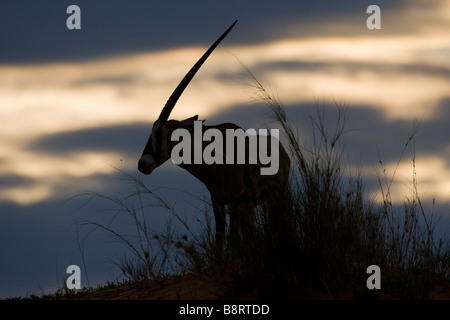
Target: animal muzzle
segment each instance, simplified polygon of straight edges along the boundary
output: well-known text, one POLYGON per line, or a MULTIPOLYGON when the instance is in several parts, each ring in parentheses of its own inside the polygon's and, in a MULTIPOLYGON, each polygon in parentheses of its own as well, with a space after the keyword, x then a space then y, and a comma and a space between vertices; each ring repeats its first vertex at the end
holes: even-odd
POLYGON ((145 154, 146 155, 142 155, 138 162, 138 170, 142 173, 147 175, 151 173, 157 166, 157 164, 156 162, 151 155, 145 154))

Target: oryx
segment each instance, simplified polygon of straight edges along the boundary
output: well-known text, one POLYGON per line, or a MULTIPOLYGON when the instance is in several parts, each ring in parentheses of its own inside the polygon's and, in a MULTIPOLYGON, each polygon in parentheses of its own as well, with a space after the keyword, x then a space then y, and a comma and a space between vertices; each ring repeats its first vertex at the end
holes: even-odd
MULTIPOLYGON (((265 199, 267 199, 267 195, 274 192, 274 188, 283 189, 287 186, 290 167, 289 157, 280 142, 277 141, 279 153, 279 171, 274 175, 261 175, 260 170, 262 163, 250 164, 211 164, 202 163, 198 164, 176 164, 189 172, 203 183, 210 193, 213 207, 216 229, 216 243, 219 249, 222 249, 225 232, 226 220, 226 212, 230 214, 230 233, 240 226, 236 221, 243 210, 252 210, 265 199)), ((181 121, 173 120, 167 120, 178 99, 198 70, 212 52, 233 28, 237 20, 216 41, 196 63, 179 84, 170 97, 153 126, 151 133, 138 163, 138 170, 145 174, 149 174, 156 168, 161 165, 171 157, 171 151, 177 143, 171 139, 172 133, 177 129, 181 128, 186 129, 193 134, 194 122, 198 120, 198 115, 181 121)), ((227 129, 240 129, 237 125, 230 123, 224 123, 213 126, 203 126, 203 130, 214 128, 225 134, 227 129)), ((211 142, 202 142, 203 149, 211 142)))

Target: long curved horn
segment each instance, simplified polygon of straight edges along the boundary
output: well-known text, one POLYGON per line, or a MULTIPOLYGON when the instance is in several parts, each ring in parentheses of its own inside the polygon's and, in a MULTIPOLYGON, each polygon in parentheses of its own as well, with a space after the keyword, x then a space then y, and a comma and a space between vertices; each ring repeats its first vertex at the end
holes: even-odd
POLYGON ((219 37, 216 41, 205 53, 196 63, 191 69, 185 76, 176 88, 166 103, 158 119, 162 122, 167 121, 169 116, 177 101, 189 83, 195 75, 202 65, 213 51, 218 45, 227 35, 238 21, 237 19, 224 33, 221 37, 219 37))

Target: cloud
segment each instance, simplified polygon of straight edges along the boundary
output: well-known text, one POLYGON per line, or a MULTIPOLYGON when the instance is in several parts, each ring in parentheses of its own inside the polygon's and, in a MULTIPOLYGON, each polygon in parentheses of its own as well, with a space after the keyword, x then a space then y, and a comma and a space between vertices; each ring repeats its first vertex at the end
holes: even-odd
POLYGON ((151 123, 136 123, 120 125, 82 129, 78 130, 55 133, 48 135, 41 136, 30 143, 28 149, 36 152, 58 156, 64 156, 68 157, 78 153, 103 152, 121 154, 125 157, 138 157, 143 146, 151 131, 151 123))
POLYGON ((425 77, 433 77, 442 78, 446 80, 450 77, 450 68, 434 66, 435 65, 426 65, 418 63, 414 64, 401 64, 373 62, 369 62, 335 61, 332 62, 322 61, 313 62, 309 60, 292 60, 290 61, 273 61, 262 63, 256 66, 257 69, 263 69, 269 71, 283 71, 297 70, 304 72, 328 72, 332 74, 336 73, 340 73, 348 77, 356 76, 361 72, 365 72, 376 73, 385 77, 391 76, 400 73, 409 76, 419 75, 425 77))
POLYGON ((14 174, 4 174, 6 175, 2 175, 1 179, 3 187, 23 187, 32 186, 36 184, 37 182, 36 180, 25 177, 20 175, 14 174))

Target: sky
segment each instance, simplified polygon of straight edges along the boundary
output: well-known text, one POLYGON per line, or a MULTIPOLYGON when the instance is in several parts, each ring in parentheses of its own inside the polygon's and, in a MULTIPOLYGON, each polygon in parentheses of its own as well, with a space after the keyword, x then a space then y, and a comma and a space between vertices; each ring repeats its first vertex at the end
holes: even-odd
MULTIPOLYGON (((241 63, 245 65, 274 92, 285 107, 290 120, 298 127, 300 136, 307 138, 311 133, 310 117, 321 107, 331 127, 336 116, 334 101, 349 110, 346 146, 349 166, 361 169, 368 196, 377 199, 381 159, 389 177, 397 169, 392 188, 393 200, 400 205, 411 192, 413 153, 420 195, 428 207, 435 201, 435 211, 442 216, 437 229, 445 234, 450 227, 450 60, 450 3, 444 0, 362 1, 210 1, 26 1, 0 1, 0 298, 52 292, 62 286, 67 266, 74 264, 82 266, 82 284, 91 285, 120 279, 121 271, 111 262, 123 253, 124 247, 105 233, 80 227, 82 221, 92 221, 114 227, 124 233, 133 232, 133 224, 117 212, 117 204, 105 198, 120 199, 136 194, 135 178, 152 187, 194 224, 207 192, 200 182, 169 161, 149 176, 142 176, 137 169, 137 163, 150 133, 151 127, 178 82, 209 46, 238 18, 238 23, 207 61, 186 90, 170 117, 182 119, 198 114, 209 125, 232 121, 244 129, 265 127, 270 124, 264 104, 256 100, 241 63), (81 29, 68 30, 66 23, 70 16, 66 11, 71 4, 79 5, 81 29), (367 8, 374 3, 380 7, 381 29, 369 29, 367 8), (418 128, 413 150, 400 157, 409 134, 414 127, 418 128), (91 198, 89 192, 101 195, 91 198)), ((167 213, 150 206, 148 218, 154 228, 165 228, 167 213)))

